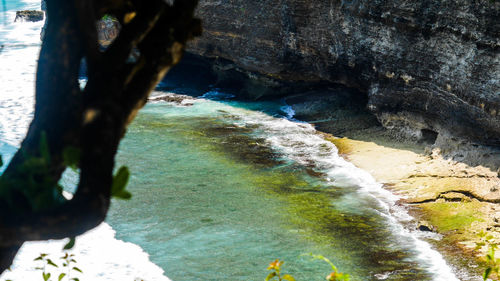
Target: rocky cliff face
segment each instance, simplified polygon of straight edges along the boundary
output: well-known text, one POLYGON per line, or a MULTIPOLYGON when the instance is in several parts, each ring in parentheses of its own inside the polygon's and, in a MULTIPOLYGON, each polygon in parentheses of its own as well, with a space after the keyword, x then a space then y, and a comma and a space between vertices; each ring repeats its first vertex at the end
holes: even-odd
MULTIPOLYGON (((396 1, 390 0, 252 0, 201 0, 198 12, 204 23, 204 35, 191 45, 190 52, 209 58, 214 58, 214 66, 223 71, 239 71, 260 84, 272 87, 284 82, 319 83, 339 83, 359 90, 367 96, 367 107, 386 128, 396 128, 416 138, 456 135, 483 144, 500 146, 500 3, 483 0, 396 1)), ((255 87, 253 95, 258 96, 270 93, 255 87)))

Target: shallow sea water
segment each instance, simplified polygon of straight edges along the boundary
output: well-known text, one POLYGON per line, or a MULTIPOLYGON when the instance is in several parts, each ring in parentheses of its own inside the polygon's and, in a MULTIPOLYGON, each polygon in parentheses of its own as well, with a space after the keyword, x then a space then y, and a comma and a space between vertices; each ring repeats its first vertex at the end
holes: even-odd
POLYGON ((118 161, 133 170, 130 189, 134 196, 130 202, 115 201, 107 222, 116 230, 118 238, 138 244, 151 255, 151 260, 166 270, 166 275, 175 280, 195 280, 203 278, 210 280, 258 280, 265 277, 267 264, 277 258, 286 260, 286 270, 292 273, 300 280, 321 280, 330 272, 327 264, 302 256, 310 252, 327 256, 343 271, 351 273, 354 280, 457 280, 438 253, 430 249, 429 245, 418 238, 419 233, 406 230, 400 222, 411 220, 404 209, 397 207, 395 197, 386 191, 368 174, 340 158, 335 147, 320 136, 311 125, 288 119, 286 107, 279 102, 253 103, 197 99, 192 107, 163 103, 149 104, 140 114, 122 142, 118 161))
MULTIPOLYGON (((340 158, 335 147, 324 139, 310 125, 293 120, 293 111, 281 102, 244 103, 230 100, 231 94, 214 91, 192 101, 192 107, 160 102, 147 105, 130 127, 118 154, 118 165, 127 165, 133 173, 128 188, 134 194, 131 201, 113 201, 107 221, 97 229, 77 239, 76 254, 84 273, 81 280, 168 280, 165 275, 174 280, 264 280, 268 263, 278 258, 285 260, 284 271, 291 273, 299 280, 323 280, 330 270, 327 264, 302 255, 310 252, 327 256, 344 272, 350 273, 355 280, 458 280, 439 254, 430 247, 419 232, 406 228, 412 219, 405 210, 396 204, 398 198, 386 191, 368 174, 340 158)), ((5 45, 0 52, 0 152, 6 161, 14 153, 25 133, 33 114, 34 75, 39 47, 38 35, 42 23, 12 23, 16 8, 37 8, 38 1, 7 1, 9 11, 0 17, 0 44, 5 45)), ((42 251, 58 256, 64 241, 27 243, 20 253, 11 272, 1 276, 0 280, 35 280, 39 277, 32 260, 42 251)), ((77 177, 69 172, 64 180, 69 190, 77 177)))

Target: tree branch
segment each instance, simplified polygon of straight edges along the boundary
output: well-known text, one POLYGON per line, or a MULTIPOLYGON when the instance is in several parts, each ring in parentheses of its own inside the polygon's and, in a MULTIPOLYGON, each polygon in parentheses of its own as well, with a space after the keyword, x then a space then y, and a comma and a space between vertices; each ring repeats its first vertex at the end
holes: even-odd
POLYGON ((97 28, 97 16, 94 5, 94 1, 80 1, 74 0, 75 3, 79 29, 84 46, 86 61, 87 63, 88 73, 93 73, 97 70, 97 62, 101 59, 101 55, 99 51, 97 28))
POLYGON ((106 56, 105 60, 107 65, 112 65, 118 68, 122 65, 125 64, 132 50, 150 31, 155 25, 158 20, 163 13, 167 5, 165 2, 160 0, 161 1, 151 1, 151 7, 148 9, 138 10, 135 17, 131 21, 130 23, 124 24, 120 33, 116 39, 106 51, 106 56))
POLYGON ((19 150, 0 179, 0 193, 9 195, 0 199, 0 272, 4 271, 11 263, 17 251, 24 241, 58 239, 79 235, 101 223, 105 219, 109 206, 115 156, 121 139, 125 135, 126 128, 137 112, 145 103, 148 95, 170 67, 180 60, 187 40, 200 33, 200 21, 193 18, 197 0, 178 0, 170 7, 161 0, 154 1, 147 5, 139 1, 111 0, 104 1, 64 0, 47 0, 49 22, 38 64, 35 115, 28 133, 19 150), (23 196, 37 196, 12 183, 33 175, 21 168, 32 157, 40 157, 44 155, 40 145, 45 133, 50 153, 47 171, 38 171, 39 192, 45 192, 57 184, 65 168, 62 152, 65 147, 73 146, 81 150, 79 185, 73 199, 41 209, 34 209, 23 196), (96 53, 97 34, 95 30, 95 20, 105 11, 129 11, 131 7, 137 7, 137 16, 133 21, 125 25, 117 40, 102 56, 96 53), (78 82, 80 62, 84 54, 90 63, 87 85, 82 94, 78 82), (125 63, 133 47, 139 47, 141 54, 137 63, 130 65, 125 63), (48 177, 53 185, 41 184, 48 177), (15 202, 24 202, 21 209, 15 202))

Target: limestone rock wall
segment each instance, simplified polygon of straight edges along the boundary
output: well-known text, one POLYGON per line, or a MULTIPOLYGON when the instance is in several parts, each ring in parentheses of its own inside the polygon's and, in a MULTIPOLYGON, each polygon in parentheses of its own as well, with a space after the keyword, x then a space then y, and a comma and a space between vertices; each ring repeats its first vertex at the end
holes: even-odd
POLYGON ((333 82, 356 88, 368 95, 368 107, 385 127, 400 129, 408 134, 418 135, 429 131, 437 132, 442 136, 452 135, 466 138, 484 144, 500 146, 500 3, 486 0, 317 0, 201 0, 197 11, 204 24, 204 35, 191 44, 189 51, 204 57, 229 60, 233 68, 247 73, 260 75, 268 80, 306 82, 333 82))

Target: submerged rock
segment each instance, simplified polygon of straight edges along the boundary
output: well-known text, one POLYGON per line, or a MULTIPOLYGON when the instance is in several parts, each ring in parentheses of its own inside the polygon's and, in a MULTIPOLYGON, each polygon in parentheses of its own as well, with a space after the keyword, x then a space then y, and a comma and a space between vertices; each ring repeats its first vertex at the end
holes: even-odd
POLYGON ((29 10, 24 10, 22 11, 17 11, 16 14, 15 22, 22 21, 33 22, 42 21, 44 18, 44 13, 43 11, 29 10))
POLYGON ((420 221, 418 224, 417 229, 421 231, 434 232, 434 227, 432 225, 425 221, 420 221))
POLYGON ((172 103, 177 105, 188 106, 192 106, 193 104, 193 97, 171 93, 165 93, 165 94, 154 96, 148 98, 148 101, 155 102, 163 101, 164 102, 172 103))

